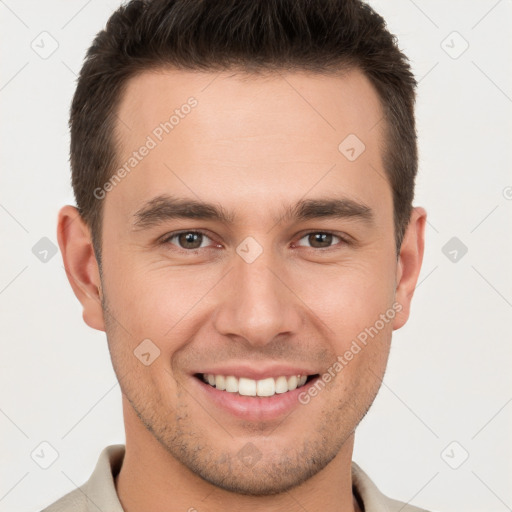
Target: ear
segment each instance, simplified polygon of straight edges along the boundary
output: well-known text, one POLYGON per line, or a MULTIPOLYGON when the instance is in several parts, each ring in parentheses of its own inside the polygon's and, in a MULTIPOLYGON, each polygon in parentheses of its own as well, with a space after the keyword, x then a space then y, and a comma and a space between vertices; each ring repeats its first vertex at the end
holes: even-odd
POLYGON ((420 272, 424 253, 424 236, 427 214, 425 209, 420 207, 415 207, 412 211, 409 223, 404 236, 397 264, 397 271, 395 301, 401 305, 402 309, 395 317, 393 323, 393 329, 396 330, 402 327, 407 322, 410 312, 410 306, 420 272))
POLYGON ((83 318, 86 324, 95 329, 105 331, 103 313, 101 303, 101 285, 99 269, 93 248, 91 233, 88 227, 84 222, 76 208, 68 205, 63 207, 59 212, 58 221, 57 237, 62 256, 67 277, 76 296, 82 305, 83 309, 83 318))

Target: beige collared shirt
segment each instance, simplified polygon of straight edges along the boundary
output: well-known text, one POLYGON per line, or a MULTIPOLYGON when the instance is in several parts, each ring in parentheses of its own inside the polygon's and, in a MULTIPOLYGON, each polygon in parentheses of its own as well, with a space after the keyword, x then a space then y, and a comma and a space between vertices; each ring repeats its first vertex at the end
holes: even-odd
MULTIPOLYGON (((95 468, 89 480, 83 485, 67 494, 46 508, 41 512, 124 512, 115 490, 114 478, 120 470, 125 452, 125 446, 121 444, 107 446, 101 453, 95 468)), ((380 492, 376 486, 356 463, 352 461, 352 472, 353 490, 359 497, 364 506, 364 512, 428 512, 424 510, 389 498, 380 492)))

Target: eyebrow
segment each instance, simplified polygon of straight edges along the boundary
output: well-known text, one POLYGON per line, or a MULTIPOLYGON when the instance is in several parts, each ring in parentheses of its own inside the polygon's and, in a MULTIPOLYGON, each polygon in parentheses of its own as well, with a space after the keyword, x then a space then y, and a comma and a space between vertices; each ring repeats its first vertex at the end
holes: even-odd
MULTIPOLYGON (((235 215, 226 211, 222 206, 193 199, 178 198, 167 195, 160 195, 148 201, 134 214, 134 229, 146 229, 163 223, 169 220, 178 219, 212 220, 231 225, 235 219, 235 215)), ((323 218, 353 218, 372 225, 375 217, 373 210, 365 204, 349 198, 318 198, 300 200, 296 203, 285 208, 284 212, 273 220, 277 223, 288 221, 302 221, 323 218)))

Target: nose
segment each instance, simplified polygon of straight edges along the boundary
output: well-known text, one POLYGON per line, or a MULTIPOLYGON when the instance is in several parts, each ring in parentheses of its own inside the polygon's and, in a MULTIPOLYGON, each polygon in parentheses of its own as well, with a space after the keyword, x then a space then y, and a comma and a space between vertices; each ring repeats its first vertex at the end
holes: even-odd
POLYGON ((301 302, 288 281, 286 272, 282 264, 278 265, 276 259, 264 252, 261 256, 251 263, 246 262, 242 258, 235 256, 234 266, 223 281, 225 285, 220 290, 219 303, 214 316, 214 326, 220 334, 234 338, 243 338, 247 344, 257 347, 265 346, 281 335, 291 335, 300 332, 304 316, 301 312, 301 302))

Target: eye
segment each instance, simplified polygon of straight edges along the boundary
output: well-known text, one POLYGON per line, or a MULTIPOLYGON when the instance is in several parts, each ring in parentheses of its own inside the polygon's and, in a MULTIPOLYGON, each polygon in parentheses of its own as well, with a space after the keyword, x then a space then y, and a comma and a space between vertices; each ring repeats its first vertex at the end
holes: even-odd
POLYGON ((301 246, 300 241, 305 239, 308 243, 307 247, 318 249, 328 248, 333 247, 333 243, 337 240, 343 242, 347 242, 342 237, 329 232, 317 231, 308 233, 302 237, 297 245, 301 246))
POLYGON ((198 231, 183 231, 181 232, 173 233, 163 239, 162 243, 170 243, 177 246, 181 249, 188 250, 194 250, 206 247, 209 245, 207 242, 213 242, 205 233, 198 231))

